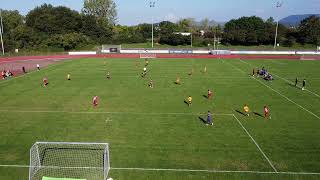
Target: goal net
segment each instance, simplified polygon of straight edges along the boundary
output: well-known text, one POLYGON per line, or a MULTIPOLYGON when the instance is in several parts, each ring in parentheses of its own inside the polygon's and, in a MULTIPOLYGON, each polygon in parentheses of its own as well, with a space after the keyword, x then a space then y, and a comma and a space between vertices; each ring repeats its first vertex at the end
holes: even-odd
POLYGON ((141 50, 140 52, 139 50, 140 58, 143 59, 148 59, 157 58, 157 57, 156 53, 151 53, 150 51, 146 50, 141 50))
POLYGON ((77 179, 86 180, 106 180, 108 173, 110 169, 109 152, 109 147, 107 143, 81 143, 59 142, 37 142, 30 148, 30 159, 29 176, 29 180, 36 180, 57 179, 61 178, 67 180, 73 180, 77 179))

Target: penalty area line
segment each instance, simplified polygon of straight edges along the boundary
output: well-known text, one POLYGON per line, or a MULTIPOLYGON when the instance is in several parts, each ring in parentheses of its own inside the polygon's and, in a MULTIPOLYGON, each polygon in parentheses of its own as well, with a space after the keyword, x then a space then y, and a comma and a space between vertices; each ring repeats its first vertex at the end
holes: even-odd
POLYGON ((192 169, 167 169, 149 168, 114 168, 112 167, 109 169, 114 170, 123 170, 142 171, 164 171, 183 172, 198 172, 217 173, 242 173, 261 174, 282 174, 299 175, 320 175, 320 173, 306 172, 283 172, 265 171, 240 171, 222 170, 210 170, 192 169))
POLYGON ((279 172, 277 170, 266 155, 255 140, 248 131, 243 125, 238 118, 234 115, 233 116, 242 128, 251 139, 261 153, 268 162, 269 164, 275 172, 279 172))

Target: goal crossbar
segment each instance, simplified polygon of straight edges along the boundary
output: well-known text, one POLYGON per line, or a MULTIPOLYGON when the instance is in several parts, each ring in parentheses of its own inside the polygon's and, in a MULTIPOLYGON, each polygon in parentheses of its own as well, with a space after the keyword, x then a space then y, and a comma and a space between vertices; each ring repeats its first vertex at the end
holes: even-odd
POLYGON ((29 180, 41 180, 45 177, 61 178, 68 179, 83 179, 106 180, 108 173, 110 169, 109 152, 109 143, 100 143, 66 142, 37 142, 30 148, 30 159, 29 176, 29 180))

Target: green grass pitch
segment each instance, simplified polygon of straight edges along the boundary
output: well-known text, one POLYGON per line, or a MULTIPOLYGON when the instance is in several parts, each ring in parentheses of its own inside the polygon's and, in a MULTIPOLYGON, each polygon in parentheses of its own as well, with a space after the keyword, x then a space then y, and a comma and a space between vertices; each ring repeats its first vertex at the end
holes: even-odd
POLYGON ((52 65, 45 69, 8 81, 0 81, 0 180, 15 180, 28 179, 28 168, 6 165, 29 165, 29 149, 35 141, 98 142, 110 142, 110 151, 111 169, 108 175, 114 179, 320 179, 320 80, 320 61, 254 60, 247 61, 237 60, 188 59, 151 59, 148 68, 149 72, 146 78, 140 78, 144 63, 142 59, 80 59, 52 65), (250 76, 253 67, 264 67, 274 74, 275 81, 269 82, 250 76), (296 78, 307 78, 307 90, 303 91, 289 84, 296 78), (199 117, 206 119, 207 110, 213 112, 214 126, 206 126, 199 117), (272 120, 267 120, 253 113, 263 114, 263 105, 270 106, 272 120), (248 118, 235 111, 242 111, 243 104, 248 104, 252 113, 248 118), (92 108, 91 100, 94 95, 101 97, 98 108, 92 108), (214 90, 214 98, 209 102, 205 97, 208 89, 214 90), (193 98, 193 103, 190 108, 183 102, 190 94, 193 98), (43 76, 48 77, 49 87, 41 86, 43 76), (182 85, 174 84, 177 76, 181 77, 182 85), (151 78, 154 82, 154 89, 149 88, 148 83, 151 78), (112 79, 107 81, 106 72, 111 71, 112 79), (71 74, 72 81, 65 80, 67 73, 71 74), (193 67, 194 71, 192 76, 187 75, 193 67), (207 73, 201 72, 206 65, 207 73))

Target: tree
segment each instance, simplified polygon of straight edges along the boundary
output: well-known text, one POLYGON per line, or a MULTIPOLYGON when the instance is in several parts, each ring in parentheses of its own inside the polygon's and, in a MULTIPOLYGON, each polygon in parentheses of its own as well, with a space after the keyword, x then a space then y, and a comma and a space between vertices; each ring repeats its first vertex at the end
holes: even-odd
POLYGON ((299 34, 299 42, 303 44, 307 43, 308 44, 320 45, 320 18, 315 16, 310 16, 302 21, 298 28, 299 34))
POLYGON ((117 16, 116 4, 115 3, 113 0, 84 0, 84 6, 82 10, 83 13, 87 15, 92 15, 100 19, 104 19, 110 24, 114 25, 116 24, 117 16))
MULTIPOLYGON (((269 18, 267 21, 263 21, 260 17, 253 16, 249 17, 242 17, 238 19, 234 19, 225 24, 224 37, 223 41, 225 44, 242 45, 259 45, 263 44, 267 45, 273 43, 275 30, 275 24, 272 18, 269 18)), ((279 24, 279 39, 283 39, 287 30, 287 28, 279 24)))
POLYGON ((179 34, 166 34, 162 36, 161 36, 160 40, 160 44, 166 44, 175 46, 180 45, 187 45, 191 43, 190 36, 186 36, 179 34))
MULTIPOLYGON (((138 32, 142 34, 145 39, 151 38, 152 34, 152 25, 150 24, 143 23, 145 24, 139 24, 138 27, 138 32)), ((154 32, 155 36, 157 36, 155 32, 157 31, 154 32)))
POLYGON ((209 22, 210 22, 208 18, 203 19, 200 23, 200 25, 201 29, 207 31, 210 27, 209 22))
POLYGON ((92 15, 86 15, 82 14, 81 17, 81 21, 82 23, 80 31, 83 34, 89 37, 97 43, 102 44, 109 42, 112 38, 113 32, 113 28, 108 25, 105 20, 99 19, 92 15))
POLYGON ((173 23, 169 21, 163 21, 161 22, 160 22, 159 26, 160 36, 164 35, 168 35, 178 31, 179 30, 177 24, 173 23))
POLYGON ((177 22, 178 30, 178 31, 185 32, 195 32, 195 20, 192 18, 185 18, 187 19, 182 19, 177 22))
POLYGON ((60 7, 53 7, 52 5, 44 4, 43 6, 37 7, 28 13, 26 17, 26 25, 40 32, 43 32, 49 34, 58 34, 71 33, 79 30, 81 26, 81 18, 79 13, 70 9, 66 7, 58 6, 60 7))
POLYGON ((3 38, 5 49, 5 51, 11 51, 17 48, 17 43, 15 40, 15 36, 14 32, 15 32, 17 28, 24 25, 23 23, 24 19, 22 15, 20 15, 18 11, 12 11, 2 10, 3 24, 3 38))

